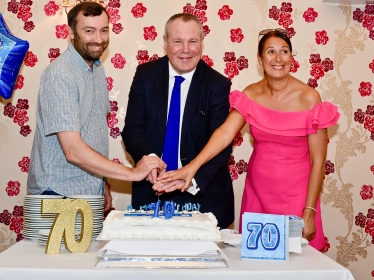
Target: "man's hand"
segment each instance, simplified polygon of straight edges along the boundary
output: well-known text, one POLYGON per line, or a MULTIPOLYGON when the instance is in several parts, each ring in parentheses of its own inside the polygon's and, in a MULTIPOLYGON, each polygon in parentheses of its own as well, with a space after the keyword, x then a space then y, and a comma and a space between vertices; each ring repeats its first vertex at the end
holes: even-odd
POLYGON ((162 194, 165 192, 167 193, 172 192, 177 190, 181 190, 185 185, 185 180, 181 179, 178 179, 165 183, 160 182, 162 181, 157 181, 153 186, 152 188, 161 195, 162 194))
POLYGON ((106 183, 104 193, 104 212, 110 210, 112 202, 112 198, 109 185, 110 184, 106 183))
POLYGON ((132 181, 140 181, 147 177, 150 182, 152 183, 156 181, 157 175, 158 174, 164 174, 166 170, 166 165, 160 158, 153 156, 143 156, 143 157, 137 164, 132 170, 131 168, 132 175, 131 177, 132 181))

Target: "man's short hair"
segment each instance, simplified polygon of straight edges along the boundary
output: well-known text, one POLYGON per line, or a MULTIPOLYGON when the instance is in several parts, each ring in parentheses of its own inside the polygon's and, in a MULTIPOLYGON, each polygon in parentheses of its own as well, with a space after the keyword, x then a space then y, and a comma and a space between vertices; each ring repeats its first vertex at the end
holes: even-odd
POLYGON ((108 16, 108 20, 110 18, 106 10, 101 4, 94 2, 88 1, 84 1, 86 2, 81 2, 76 5, 69 11, 67 16, 68 18, 68 23, 69 27, 73 30, 74 34, 76 34, 76 31, 77 17, 80 12, 86 17, 89 16, 100 16, 103 12, 108 16))
POLYGON ((167 40, 168 38, 168 30, 171 23, 175 20, 180 18, 182 21, 186 22, 191 21, 195 21, 198 25, 200 29, 201 33, 201 38, 205 37, 204 36, 203 30, 203 26, 200 20, 194 15, 187 13, 179 13, 170 17, 168 21, 166 22, 165 27, 165 31, 164 35, 167 40))

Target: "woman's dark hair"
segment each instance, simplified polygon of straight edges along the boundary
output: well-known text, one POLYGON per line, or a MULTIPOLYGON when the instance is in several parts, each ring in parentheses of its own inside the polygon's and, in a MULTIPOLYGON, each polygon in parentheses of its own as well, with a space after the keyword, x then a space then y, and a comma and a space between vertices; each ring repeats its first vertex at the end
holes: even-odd
POLYGON ((106 15, 107 15, 109 20, 109 16, 105 8, 100 4, 95 2, 87 1, 85 2, 81 2, 74 6, 69 12, 67 16, 68 18, 68 23, 69 27, 73 30, 74 34, 76 34, 76 31, 77 17, 80 12, 86 17, 89 16, 100 16, 104 11, 106 15))
POLYGON ((286 42, 289 47, 291 54, 292 52, 292 45, 290 40, 288 36, 284 33, 280 31, 276 30, 272 30, 265 34, 260 40, 258 46, 258 53, 261 57, 263 51, 264 45, 268 38, 272 37, 276 37, 280 38, 286 42))

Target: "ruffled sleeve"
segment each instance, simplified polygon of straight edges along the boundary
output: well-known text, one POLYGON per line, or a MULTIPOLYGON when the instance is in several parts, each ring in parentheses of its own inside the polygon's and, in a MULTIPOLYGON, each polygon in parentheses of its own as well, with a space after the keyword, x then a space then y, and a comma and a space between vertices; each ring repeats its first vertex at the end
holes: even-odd
POLYGON ((229 96, 230 106, 230 111, 234 109, 238 110, 245 120, 251 125, 265 132, 277 135, 290 136, 303 136, 317 133, 317 129, 322 129, 330 127, 336 124, 340 116, 338 111, 338 107, 328 102, 317 103, 311 110, 298 111, 294 112, 286 112, 273 110, 263 106, 251 100, 243 93, 239 91, 232 91, 229 96))

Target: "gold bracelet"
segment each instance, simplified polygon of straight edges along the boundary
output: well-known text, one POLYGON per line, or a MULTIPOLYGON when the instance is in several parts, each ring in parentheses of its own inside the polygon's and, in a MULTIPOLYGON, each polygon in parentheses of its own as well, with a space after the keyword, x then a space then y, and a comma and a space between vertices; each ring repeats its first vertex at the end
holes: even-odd
POLYGON ((307 206, 303 209, 310 209, 314 211, 316 213, 317 213, 316 209, 312 207, 308 206, 307 206))

